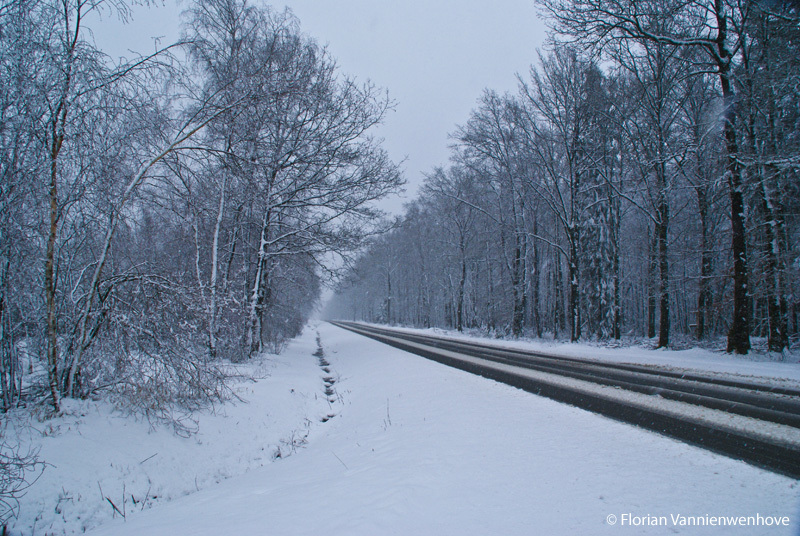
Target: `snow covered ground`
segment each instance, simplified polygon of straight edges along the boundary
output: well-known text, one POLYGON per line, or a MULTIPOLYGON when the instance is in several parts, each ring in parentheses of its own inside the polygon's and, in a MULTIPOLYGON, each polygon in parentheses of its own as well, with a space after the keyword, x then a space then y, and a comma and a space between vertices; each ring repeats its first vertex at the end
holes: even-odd
MULTIPOLYGON (((285 457, 297 450, 320 416, 328 413, 329 405, 323 392, 320 368, 311 355, 316 349, 313 331, 307 336, 292 342, 284 355, 267 357, 265 362, 244 365, 240 372, 261 378, 258 382, 246 381, 236 385, 236 393, 246 402, 232 402, 195 416, 197 432, 187 438, 176 435, 171 427, 151 423, 117 412, 107 403, 64 401, 64 417, 33 423, 33 428, 23 432, 20 443, 40 448, 40 455, 49 465, 21 502, 21 516, 11 527, 12 534, 76 534, 121 516, 114 511, 115 507, 130 519, 142 510, 215 485, 228 478, 270 463, 279 452, 285 457)), ((9 418, 12 423, 17 420, 12 413, 9 418)))
POLYGON ((34 534, 76 532, 104 523, 92 535, 350 534, 798 534, 800 483, 712 453, 414 356, 327 324, 312 327, 280 357, 268 357, 269 378, 242 386, 248 404, 227 405, 199 418, 199 432, 188 440, 121 416, 100 405, 86 403, 73 408, 71 415, 52 423, 52 431, 34 440, 42 445, 42 456, 53 464, 24 500, 18 531, 27 533, 34 516, 40 515, 34 534), (680 525, 684 522, 719 522, 717 516, 745 516, 762 525, 742 527, 680 525), (314 354, 318 330, 330 373, 324 372, 314 354), (115 518, 108 497, 121 508, 123 488, 127 497, 125 519, 115 518), (765 526, 765 519, 790 518, 789 526, 765 526), (324 377, 336 380, 325 395, 324 377), (278 448, 285 456, 272 461, 278 448))

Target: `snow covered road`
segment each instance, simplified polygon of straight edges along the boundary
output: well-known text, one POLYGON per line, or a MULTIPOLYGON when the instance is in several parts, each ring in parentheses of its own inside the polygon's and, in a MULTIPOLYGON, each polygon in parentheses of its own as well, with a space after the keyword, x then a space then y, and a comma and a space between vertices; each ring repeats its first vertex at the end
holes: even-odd
MULTIPOLYGON (((208 534, 673 534, 796 534, 800 491, 797 481, 568 406, 560 404, 402 352, 323 323, 317 327, 332 374, 338 377, 335 387, 340 404, 336 417, 312 427, 308 445, 290 456, 213 487, 106 525, 91 534, 208 534), (713 516, 753 516, 759 527, 682 526, 675 516, 695 516, 687 521, 702 522, 713 516), (790 526, 764 526, 765 516, 790 517, 790 526)), ((292 359, 317 359, 299 354, 292 359)))

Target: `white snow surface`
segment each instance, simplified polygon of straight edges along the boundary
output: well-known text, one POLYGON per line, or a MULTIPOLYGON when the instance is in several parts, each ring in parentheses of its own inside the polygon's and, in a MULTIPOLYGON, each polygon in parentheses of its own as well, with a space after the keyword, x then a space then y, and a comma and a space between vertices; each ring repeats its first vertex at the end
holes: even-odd
POLYGON ((126 417, 100 403, 76 403, 68 415, 42 425, 45 436, 31 438, 51 466, 23 500, 20 521, 12 530, 27 534, 89 533, 96 535, 324 534, 329 535, 438 534, 798 534, 800 511, 800 482, 677 441, 426 360, 327 324, 311 326, 279 356, 267 356, 268 378, 240 385, 239 393, 248 403, 231 403, 197 416, 199 432, 188 439, 175 436, 170 430, 126 417), (671 523, 672 516, 789 516, 790 526, 682 526, 671 523), (121 508, 123 488, 126 494, 126 519, 112 519, 112 509, 98 488, 121 508), (318 332, 331 373, 323 372, 314 354, 318 332), (323 377, 334 376, 333 395, 325 396, 323 377), (632 519, 642 522, 665 519, 667 526, 630 525, 632 519), (148 490, 159 498, 133 505, 131 494, 140 502, 148 490), (273 461, 273 453, 280 448, 284 456, 273 461), (616 515, 615 526, 606 520, 616 515))
POLYGON ((63 416, 41 422, 34 420, 30 430, 20 425, 23 415, 9 415, 9 425, 16 425, 23 451, 31 445, 48 466, 22 499, 20 517, 10 524, 11 534, 77 534, 120 516, 113 510, 112 503, 131 520, 141 510, 214 486, 231 477, 270 463, 278 452, 292 454, 292 442, 301 442, 319 416, 327 412, 329 405, 321 390, 321 371, 311 354, 317 347, 312 333, 292 342, 286 354, 265 356, 262 360, 238 367, 241 374, 260 379, 256 381, 242 381, 234 385, 235 392, 243 401, 232 401, 187 417, 184 423, 198 431, 188 437, 177 436, 172 427, 120 412, 107 402, 62 400, 63 416))

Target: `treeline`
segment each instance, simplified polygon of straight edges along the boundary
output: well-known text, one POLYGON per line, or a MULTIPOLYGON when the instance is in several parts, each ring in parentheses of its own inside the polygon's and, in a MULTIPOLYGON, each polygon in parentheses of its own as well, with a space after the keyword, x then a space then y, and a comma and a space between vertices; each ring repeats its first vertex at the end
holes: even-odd
POLYGON ((261 350, 275 350, 301 330, 317 299, 328 255, 349 255, 377 228, 373 203, 402 183, 397 169, 369 133, 392 105, 381 90, 342 76, 327 51, 301 32, 292 14, 248 5, 247 0, 203 0, 187 6, 183 40, 145 57, 116 61, 94 45, 89 21, 130 15, 127 4, 119 1, 15 0, 0 5, 0 383, 3 410, 18 404, 21 398, 50 401, 57 411, 61 397, 84 397, 107 388, 147 411, 159 412, 174 401, 188 405, 218 397, 225 384, 216 364, 220 359, 239 361, 261 350))
POLYGON ((419 195, 389 233, 374 242, 342 285, 332 313, 346 318, 429 327, 476 328, 504 334, 619 340, 623 335, 656 338, 658 347, 668 347, 678 335, 684 342, 727 335, 729 352, 748 353, 751 336, 766 337, 769 351, 781 352, 800 331, 799 244, 800 170, 800 12, 794 2, 545 0, 542 5, 558 33, 527 76, 519 76, 518 92, 502 95, 487 89, 465 123, 454 130, 451 163, 428 174, 419 195))

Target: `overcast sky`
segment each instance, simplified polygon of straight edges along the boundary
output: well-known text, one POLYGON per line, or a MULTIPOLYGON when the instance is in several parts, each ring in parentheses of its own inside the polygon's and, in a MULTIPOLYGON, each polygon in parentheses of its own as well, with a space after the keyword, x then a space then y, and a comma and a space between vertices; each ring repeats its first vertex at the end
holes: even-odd
MULTIPOLYGON (((457 125, 465 122, 484 88, 490 88, 502 92, 516 90, 515 73, 526 74, 545 38, 545 25, 538 19, 534 0, 286 0, 270 4, 277 10, 288 6, 300 20, 302 31, 327 46, 342 72, 362 80, 369 80, 388 90, 397 107, 376 134, 385 139, 385 147, 395 161, 405 160, 403 167, 408 184, 405 199, 391 199, 384 205, 387 210, 399 212, 405 200, 414 196, 424 173, 449 161, 448 136, 457 125)), ((127 50, 145 53, 153 50, 153 38, 161 38, 162 45, 176 40, 180 33, 180 6, 187 4, 168 0, 165 7, 135 8, 132 22, 122 26, 109 17, 92 25, 98 45, 113 56, 125 55, 127 50)))

